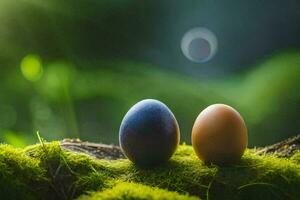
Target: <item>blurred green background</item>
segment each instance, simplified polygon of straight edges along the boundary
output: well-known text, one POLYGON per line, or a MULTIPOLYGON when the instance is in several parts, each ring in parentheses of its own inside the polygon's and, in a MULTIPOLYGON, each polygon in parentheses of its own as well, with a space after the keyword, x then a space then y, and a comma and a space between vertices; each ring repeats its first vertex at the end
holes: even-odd
POLYGON ((231 105, 241 113, 247 124, 249 131, 249 146, 267 145, 300 133, 300 12, 300 4, 296 1, 234 1, 226 2, 189 0, 180 2, 169 0, 156 1, 120 0, 0 0, 0 141, 22 147, 36 142, 36 130, 47 140, 59 140, 65 138, 73 138, 118 145, 118 129, 123 116, 132 105, 145 98, 155 98, 167 104, 177 117, 181 130, 181 141, 190 144, 190 132, 195 119, 201 110, 213 103, 223 103, 231 105), (194 27, 208 27, 214 32, 218 40, 218 52, 210 61, 203 63, 195 63, 188 60, 181 52, 180 43, 185 32, 194 27))

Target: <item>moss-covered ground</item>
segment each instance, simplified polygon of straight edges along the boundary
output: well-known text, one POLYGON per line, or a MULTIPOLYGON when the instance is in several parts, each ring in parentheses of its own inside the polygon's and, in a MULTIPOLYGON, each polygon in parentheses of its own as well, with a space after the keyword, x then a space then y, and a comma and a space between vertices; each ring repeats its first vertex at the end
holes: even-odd
POLYGON ((59 142, 37 144, 21 149, 6 145, 0 145, 0 199, 70 199, 77 198, 81 200, 104 199, 227 199, 300 199, 300 151, 289 159, 277 157, 273 155, 258 156, 255 150, 247 150, 239 164, 231 166, 206 166, 196 157, 191 146, 185 145, 180 146, 169 162, 155 168, 147 169, 139 168, 126 159, 109 160, 97 159, 87 155, 70 152, 62 149, 59 142))

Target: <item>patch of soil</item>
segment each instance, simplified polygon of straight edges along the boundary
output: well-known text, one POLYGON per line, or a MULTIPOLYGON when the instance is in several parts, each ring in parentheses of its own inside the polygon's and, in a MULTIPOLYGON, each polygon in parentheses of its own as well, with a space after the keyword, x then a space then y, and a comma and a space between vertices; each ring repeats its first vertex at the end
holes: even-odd
POLYGON ((272 153, 279 157, 290 157, 299 150, 300 150, 300 133, 299 135, 287 139, 278 143, 268 146, 260 148, 257 149, 257 153, 260 155, 271 153, 272 153))
POLYGON ((100 144, 88 142, 84 142, 77 139, 63 139, 65 140, 61 141, 61 146, 63 149, 79 153, 85 153, 99 159, 103 159, 112 160, 121 159, 125 158, 120 148, 120 147, 112 145, 100 144))

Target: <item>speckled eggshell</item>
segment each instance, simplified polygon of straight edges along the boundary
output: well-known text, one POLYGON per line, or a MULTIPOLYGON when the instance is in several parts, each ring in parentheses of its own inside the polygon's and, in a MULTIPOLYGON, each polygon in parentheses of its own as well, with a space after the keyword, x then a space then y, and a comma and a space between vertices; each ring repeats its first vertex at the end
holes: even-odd
POLYGON ((212 164, 223 165, 234 164, 238 162, 241 158, 247 146, 248 142, 248 138, 247 129, 244 121, 242 117, 236 110, 231 107, 227 105, 221 104, 215 104, 209 106, 200 113, 195 122, 192 131, 192 143, 194 150, 199 158, 206 164, 212 164))
POLYGON ((151 99, 147 99, 139 102, 132 107, 123 118, 119 132, 119 141, 121 149, 127 158, 138 165, 143 166, 153 166, 167 161, 175 151, 180 139, 180 133, 178 124, 174 116, 170 110, 166 105, 159 101, 151 99))

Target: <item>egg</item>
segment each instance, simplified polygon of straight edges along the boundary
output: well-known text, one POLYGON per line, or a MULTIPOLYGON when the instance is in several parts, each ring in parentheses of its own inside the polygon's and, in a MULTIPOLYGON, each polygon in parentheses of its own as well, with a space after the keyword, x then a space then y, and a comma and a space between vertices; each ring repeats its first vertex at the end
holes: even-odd
POLYGON ((241 158, 247 146, 248 142, 248 135, 246 126, 244 121, 241 115, 233 108, 227 105, 221 104, 215 104, 209 106, 200 113, 195 122, 192 129, 192 143, 194 150, 197 155, 204 163, 209 164, 223 165, 234 164, 238 162, 241 158))
POLYGON ((175 117, 168 107, 160 101, 151 99, 147 99, 141 101, 136 104, 127 112, 122 121, 119 132, 119 141, 121 149, 127 158, 138 165, 143 166, 153 166, 167 161, 171 157, 179 143, 180 135, 179 127, 175 117))

